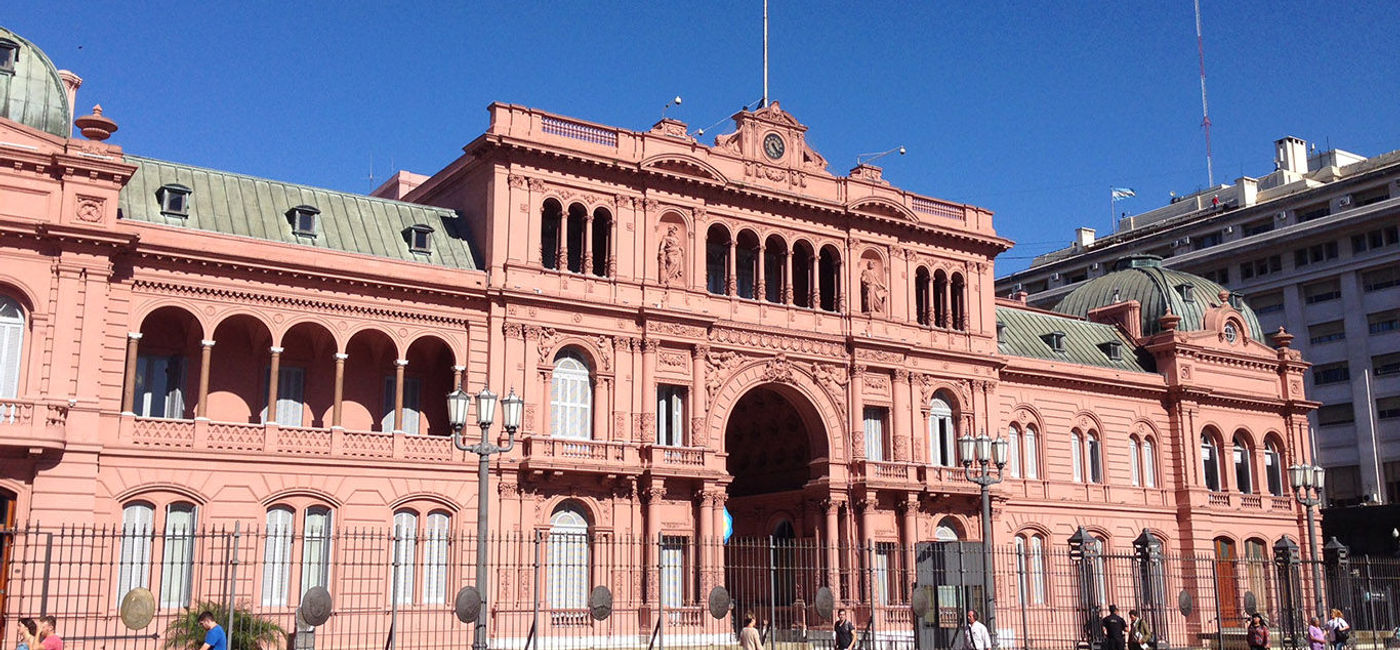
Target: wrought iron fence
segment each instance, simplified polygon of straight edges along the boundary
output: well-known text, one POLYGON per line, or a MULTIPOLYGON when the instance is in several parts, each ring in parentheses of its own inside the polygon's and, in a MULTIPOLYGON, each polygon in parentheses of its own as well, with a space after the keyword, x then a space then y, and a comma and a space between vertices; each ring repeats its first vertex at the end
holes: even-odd
MULTIPOLYGON (((423 528, 352 528, 306 532, 235 525, 190 530, 139 531, 116 528, 28 528, 0 531, 0 556, 7 581, 0 597, 0 632, 10 639, 18 617, 52 615, 69 648, 198 648, 194 616, 209 608, 229 632, 235 648, 337 649, 458 648, 470 646, 474 627, 458 620, 453 606, 458 589, 474 581, 475 539, 431 524, 423 528), (333 594, 333 613, 323 625, 309 626, 297 614, 303 593, 319 585, 333 594), (154 611, 150 621, 133 629, 122 620, 122 600, 137 587, 151 592, 154 611), (246 640, 263 631, 262 643, 246 640)), ((978 542, 921 542, 909 547, 890 542, 851 546, 800 539, 706 539, 665 532, 653 540, 556 528, 487 539, 491 584, 483 610, 491 648, 520 649, 734 647, 743 618, 753 616, 768 648, 832 648, 832 610, 844 608, 859 631, 859 648, 903 650, 956 647, 968 608, 986 612, 982 547, 978 542), (607 608, 593 597, 597 587, 607 587, 607 608), (716 586, 729 598, 715 600, 716 586)), ((1273 554, 1221 559, 1215 555, 1176 555, 1149 545, 1126 553, 1104 553, 1092 544, 1017 544, 993 551, 998 646, 1010 650, 1059 650, 1103 645, 1102 619, 1113 604, 1125 618, 1134 609, 1148 622, 1156 649, 1244 647, 1244 617, 1260 612, 1274 629, 1275 648, 1298 644, 1316 605, 1310 567, 1285 545, 1273 554)), ((1334 550, 1325 561, 1325 606, 1341 608, 1357 632, 1356 643, 1380 645, 1399 622, 1400 560, 1345 557, 1334 550)))

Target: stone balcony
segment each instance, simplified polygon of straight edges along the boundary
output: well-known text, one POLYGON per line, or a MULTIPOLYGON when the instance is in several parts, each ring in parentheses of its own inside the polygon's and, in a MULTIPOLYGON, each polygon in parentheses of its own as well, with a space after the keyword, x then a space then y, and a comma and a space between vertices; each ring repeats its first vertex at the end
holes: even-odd
POLYGON ((31 454, 40 454, 47 450, 62 450, 66 445, 66 425, 69 408, 65 405, 12 399, 0 399, 0 447, 24 448, 31 454))
POLYGON ((335 428, 284 427, 274 423, 262 424, 224 422, 199 419, 189 420, 123 416, 118 440, 139 447, 176 450, 211 450, 231 453, 272 454, 311 458, 352 458, 435 462, 467 461, 469 453, 456 450, 449 436, 357 431, 335 428))
POLYGON ((521 440, 521 469, 535 474, 598 473, 613 475, 634 473, 639 461, 637 445, 616 441, 561 438, 535 435, 524 435, 521 440))

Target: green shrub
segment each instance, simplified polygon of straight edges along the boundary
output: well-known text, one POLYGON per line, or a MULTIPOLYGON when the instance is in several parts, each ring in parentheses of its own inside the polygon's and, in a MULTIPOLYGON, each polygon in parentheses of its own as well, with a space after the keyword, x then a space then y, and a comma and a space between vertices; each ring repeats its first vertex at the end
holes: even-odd
POLYGON ((217 623, 225 628, 229 643, 229 650, 270 650, 286 647, 286 632, 273 621, 254 614, 245 609, 235 606, 233 612, 232 629, 229 629, 228 609, 224 605, 210 602, 202 602, 185 609, 181 616, 171 621, 165 632, 164 648, 168 650, 199 650, 207 633, 198 620, 201 613, 207 610, 213 614, 217 623))

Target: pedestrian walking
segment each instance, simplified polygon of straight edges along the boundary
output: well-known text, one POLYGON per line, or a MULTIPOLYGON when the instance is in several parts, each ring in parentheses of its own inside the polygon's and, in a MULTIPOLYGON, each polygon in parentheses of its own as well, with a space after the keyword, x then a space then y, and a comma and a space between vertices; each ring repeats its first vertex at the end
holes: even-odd
POLYGON ((227 636, 225 630, 217 623, 213 614, 209 611, 203 611, 200 615, 198 619, 199 624, 206 630, 206 634, 200 650, 228 650, 227 636))
POLYGON ((741 650, 763 650, 763 644, 759 632, 756 628, 756 622, 753 614, 745 615, 744 626, 739 635, 739 641, 741 650))
POLYGON ((837 611, 837 619, 834 625, 834 640, 836 650, 850 650, 855 647, 856 637, 855 626, 847 617, 847 612, 844 608, 837 611))
POLYGON ((1103 650, 1125 650, 1125 640, 1124 635, 1128 625, 1118 613, 1117 604, 1109 604, 1109 614, 1102 619, 1101 624, 1105 637, 1103 650))
POLYGON ((969 610, 966 615, 967 622, 962 637, 961 650, 990 650, 991 646, 990 634, 986 626, 978 620, 978 613, 974 610, 969 610))
POLYGON ((1327 642, 1327 633, 1323 630, 1319 619, 1315 616, 1309 618, 1308 634, 1310 650, 1324 650, 1327 642))
POLYGON ((1250 650, 1267 650, 1269 647, 1270 636, 1268 626, 1264 621, 1262 615, 1256 612, 1251 617, 1246 634, 1247 643, 1250 650))
POLYGON ((1129 613, 1130 617, 1129 630, 1129 646, 1130 650, 1149 650, 1154 647, 1154 642, 1151 630, 1145 619, 1141 617, 1138 610, 1132 609, 1129 613))
POLYGON ((37 634, 38 636, 38 627, 32 618, 25 617, 19 619, 18 640, 16 650, 30 650, 38 647, 37 634))
POLYGON ((1341 610, 1333 608, 1330 613, 1331 617, 1326 624, 1329 642, 1331 643, 1334 650, 1343 650, 1346 646, 1349 640, 1351 627, 1343 617, 1341 610))

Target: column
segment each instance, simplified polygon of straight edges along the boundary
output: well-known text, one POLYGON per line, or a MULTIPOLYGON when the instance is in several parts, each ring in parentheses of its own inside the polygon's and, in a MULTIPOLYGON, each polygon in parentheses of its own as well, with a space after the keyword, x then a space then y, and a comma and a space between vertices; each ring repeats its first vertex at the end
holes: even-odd
POLYGON ((728 270, 728 277, 726 283, 726 295, 735 296, 737 288, 737 281, 736 272, 737 268, 736 253, 736 238, 731 235, 728 244, 728 258, 727 262, 728 270))
POLYGON ((894 372, 892 389, 891 430, 894 461, 906 462, 912 458, 912 429, 909 422, 910 408, 910 399, 909 372, 903 368, 897 368, 894 372))
POLYGON ((196 419, 207 419, 207 410, 211 355, 215 340, 201 340, 201 356, 196 419))
POLYGON ((563 209, 559 218, 559 225, 558 236, 556 240, 556 269, 563 271, 568 271, 568 261, 567 257, 568 253, 567 243, 568 237, 568 224, 569 218, 567 209, 563 209))
POLYGON ((835 302, 835 311, 843 314, 846 310, 846 294, 844 285, 848 279, 844 271, 844 265, 843 260, 837 259, 834 263, 834 268, 835 276, 834 280, 835 302))
POLYGON ((862 388, 863 380, 862 376, 866 370, 866 366, 858 364, 852 367, 850 381, 848 386, 849 394, 849 402, 851 406, 850 419, 847 424, 849 430, 853 459, 862 460, 868 457, 867 451, 864 447, 864 433, 862 388))
POLYGON ((394 361, 395 367, 394 419, 393 428, 393 432, 403 432, 404 387, 405 369, 408 362, 406 359, 397 359, 394 361))
POLYGON ((816 310, 820 309, 819 294, 819 281, 820 274, 818 262, 818 257, 815 253, 810 257, 808 273, 808 305, 810 309, 816 310))
POLYGON ((843 597, 840 592, 839 575, 840 560, 838 555, 839 549, 839 514, 840 502, 832 498, 826 498, 821 505, 825 512, 825 532, 823 541, 826 546, 827 586, 832 590, 834 599, 839 603, 843 597))
MULTIPOLYGON (((687 443, 692 446, 705 446, 709 441, 705 440, 704 432, 701 428, 705 420, 704 416, 708 413, 707 408, 707 357, 709 350, 709 346, 705 344, 697 344, 692 350, 692 379, 689 409, 690 422, 686 423, 689 428, 687 443)), ((716 448, 720 445, 716 443, 716 448)))
POLYGON ((460 389, 463 385, 465 366, 463 365, 452 365, 453 377, 452 386, 453 384, 454 389, 460 389))
POLYGON ((333 428, 342 427, 343 391, 344 383, 344 374, 345 362, 348 357, 348 353, 334 353, 335 365, 334 390, 333 398, 332 425, 333 428))
POLYGON ((696 555, 700 579, 700 597, 706 597, 713 583, 712 553, 717 543, 714 528, 714 504, 715 500, 708 485, 702 485, 697 497, 699 505, 698 539, 696 541, 696 555))
POLYGON ((792 261, 793 251, 784 250, 784 268, 783 287, 781 301, 789 306, 793 305, 792 274, 792 261))
POLYGON ((594 252, 592 249, 593 214, 586 214, 584 219, 585 223, 585 227, 583 244, 584 250, 582 266, 582 274, 591 274, 592 270, 592 263, 594 252))
POLYGON ((658 560, 659 506, 664 494, 664 487, 659 481, 648 485, 643 488, 642 496, 645 504, 643 549, 645 585, 644 596, 648 602, 656 603, 659 599, 659 578, 657 568, 658 560))
POLYGON ((122 403, 122 415, 135 415, 133 410, 136 383, 136 375, 138 364, 138 352, 139 344, 142 334, 138 332, 129 332, 127 342, 125 376, 126 374, 126 384, 124 388, 122 403))
POLYGON ((644 430, 635 434, 643 444, 653 444, 656 440, 656 419, 657 415, 656 388, 654 380, 657 356, 658 341, 649 338, 642 341, 643 353, 642 361, 641 378, 642 407, 644 430))
POLYGON ((902 518, 901 543, 904 549, 904 556, 903 560, 905 580, 901 581, 900 592, 909 587, 909 582, 916 576, 915 567, 915 546, 917 539, 916 527, 919 504, 917 493, 911 492, 905 494, 905 500, 899 503, 902 518))
POLYGON ((758 250, 758 254, 756 262, 756 274, 755 291, 754 295, 756 300, 762 301, 766 301, 765 273, 766 259, 766 243, 761 242, 758 250))
POLYGON ((270 351, 270 365, 268 385, 267 412, 263 423, 273 423, 277 421, 277 404, 280 370, 280 355, 285 349, 278 346, 271 346, 270 351))

